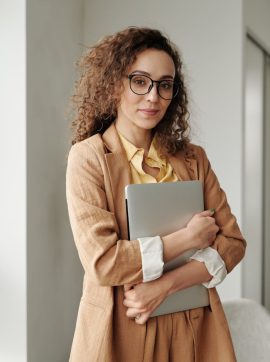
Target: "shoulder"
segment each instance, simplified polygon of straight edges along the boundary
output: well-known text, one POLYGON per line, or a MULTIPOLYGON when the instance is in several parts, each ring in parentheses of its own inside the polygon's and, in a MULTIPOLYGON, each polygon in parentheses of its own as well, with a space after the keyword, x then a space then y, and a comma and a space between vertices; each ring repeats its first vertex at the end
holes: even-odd
POLYGON ((206 152, 202 146, 196 144, 190 143, 188 143, 184 149, 181 152, 185 158, 194 159, 197 161, 203 161, 207 160, 207 157, 206 152))
POLYGON ((93 153, 99 154, 100 153, 104 153, 105 149, 104 148, 104 144, 100 135, 101 134, 96 134, 92 136, 85 139, 84 140, 73 145, 72 146, 69 152, 69 158, 73 155, 84 155, 86 156, 93 155, 93 153))
POLYGON ((208 173, 211 168, 211 165, 207 156, 206 152, 202 146, 196 144, 190 143, 188 143, 186 147, 181 152, 187 167, 191 169, 193 173, 197 174, 197 176, 204 175, 208 173))
POLYGON ((72 145, 68 153, 67 161, 67 165, 68 169, 76 170, 81 169, 94 171, 95 170, 100 170, 102 161, 101 161, 104 156, 105 150, 103 142, 100 135, 96 134, 82 141, 72 145))

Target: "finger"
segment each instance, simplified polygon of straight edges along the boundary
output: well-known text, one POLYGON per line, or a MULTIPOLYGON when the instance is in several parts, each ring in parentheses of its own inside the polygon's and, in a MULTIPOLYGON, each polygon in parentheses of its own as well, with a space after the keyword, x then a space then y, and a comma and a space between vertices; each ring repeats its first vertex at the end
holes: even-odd
POLYGON ((126 312, 126 316, 129 318, 134 318, 141 314, 146 312, 148 310, 144 309, 130 308, 128 308, 126 312))
POLYGON ((129 318, 135 318, 140 315, 140 313, 138 309, 134 308, 128 308, 126 312, 126 316, 129 318))
POLYGON ((136 325, 137 324, 138 324, 142 325, 146 323, 149 318, 151 314, 150 312, 144 312, 146 313, 141 313, 138 318, 135 318, 136 325))
POLYGON ((199 216, 204 216, 202 217, 207 216, 213 216, 215 212, 215 209, 211 208, 213 209, 206 210, 200 213, 199 212, 199 216))
POLYGON ((134 292, 134 288, 131 289, 127 291, 124 291, 124 298, 126 299, 133 300, 137 297, 136 296, 134 292))
POLYGON ((212 226, 211 224, 211 231, 215 233, 217 233, 219 230, 220 229, 218 225, 214 222, 212 226))
POLYGON ((210 234, 208 241, 209 245, 212 245, 216 239, 216 234, 212 234, 211 236, 210 234))
POLYGON ((141 304, 143 303, 135 301, 128 299, 125 298, 123 301, 123 303, 126 307, 131 308, 133 308, 142 309, 144 308, 147 307, 141 304))
POLYGON ((216 241, 218 231, 215 227, 215 229, 209 236, 209 241, 212 243, 210 244, 214 243, 215 239, 216 241))
POLYGON ((125 285, 124 286, 124 290, 125 292, 131 290, 129 289, 133 289, 133 285, 131 284, 127 284, 125 285))

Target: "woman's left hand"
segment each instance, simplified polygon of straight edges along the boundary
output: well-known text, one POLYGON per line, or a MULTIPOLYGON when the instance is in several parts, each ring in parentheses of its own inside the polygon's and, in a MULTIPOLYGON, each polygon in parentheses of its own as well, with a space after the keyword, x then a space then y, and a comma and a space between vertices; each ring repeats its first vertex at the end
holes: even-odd
POLYGON ((138 324, 144 324, 149 318, 152 313, 162 302, 166 298, 168 294, 168 288, 166 287, 166 283, 162 282, 162 277, 159 279, 144 283, 140 283, 134 286, 128 285, 124 285, 124 295, 125 297, 123 303, 128 308, 126 314, 130 318, 135 318, 135 322, 138 324))

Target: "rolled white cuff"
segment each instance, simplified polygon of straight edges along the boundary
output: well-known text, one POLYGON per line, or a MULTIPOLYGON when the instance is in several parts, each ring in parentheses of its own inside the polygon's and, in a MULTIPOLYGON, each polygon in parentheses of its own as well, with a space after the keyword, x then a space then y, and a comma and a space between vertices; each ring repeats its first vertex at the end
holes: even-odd
POLYGON ((216 250, 210 247, 207 247, 207 248, 199 250, 193 254, 190 258, 204 263, 208 271, 213 277, 209 282, 203 283, 202 284, 207 288, 212 288, 216 286, 222 282, 226 276, 227 272, 225 264, 223 260, 219 254, 216 250))
POLYGON ((152 237, 147 237, 139 238, 140 249, 141 253, 142 260, 143 282, 146 282, 157 279, 162 275, 164 263, 163 258, 163 243, 159 235, 152 237))

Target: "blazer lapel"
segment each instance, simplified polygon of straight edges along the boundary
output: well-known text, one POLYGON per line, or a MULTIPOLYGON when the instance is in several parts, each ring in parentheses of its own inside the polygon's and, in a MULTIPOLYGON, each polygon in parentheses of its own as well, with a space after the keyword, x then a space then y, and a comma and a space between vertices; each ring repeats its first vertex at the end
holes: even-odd
POLYGON ((114 123, 104 132, 102 137, 105 145, 109 152, 105 154, 105 158, 107 166, 111 184, 112 194, 113 199, 115 208, 115 215, 119 225, 120 229, 121 237, 127 239, 128 237, 127 218, 126 214, 125 193, 124 195, 125 186, 132 183, 132 178, 130 169, 126 154, 119 137, 116 129, 114 123))
POLYGON ((198 180, 197 162, 192 153, 191 153, 187 151, 180 151, 173 155, 169 155, 168 158, 169 163, 171 164, 176 174, 179 179, 184 181, 193 180, 198 180))

